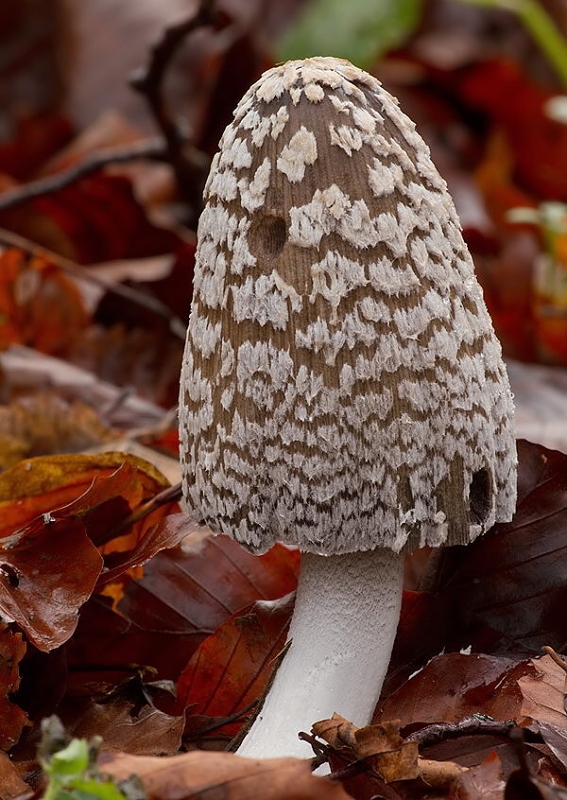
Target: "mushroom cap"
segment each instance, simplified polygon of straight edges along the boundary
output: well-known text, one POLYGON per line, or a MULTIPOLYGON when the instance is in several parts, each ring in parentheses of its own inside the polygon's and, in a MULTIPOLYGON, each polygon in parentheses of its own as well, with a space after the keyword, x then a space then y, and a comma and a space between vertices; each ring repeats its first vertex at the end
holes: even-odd
POLYGON ((516 501, 516 462, 512 398, 501 353, 446 184, 432 164, 428 148, 398 104, 375 78, 339 58, 313 58, 286 63, 268 71, 244 95, 223 135, 205 189, 206 203, 199 222, 194 292, 181 380, 180 403, 181 461, 186 502, 213 531, 231 535, 253 551, 264 551, 277 540, 314 553, 341 553, 385 547, 398 551, 419 546, 468 543, 497 521, 510 521, 516 501))

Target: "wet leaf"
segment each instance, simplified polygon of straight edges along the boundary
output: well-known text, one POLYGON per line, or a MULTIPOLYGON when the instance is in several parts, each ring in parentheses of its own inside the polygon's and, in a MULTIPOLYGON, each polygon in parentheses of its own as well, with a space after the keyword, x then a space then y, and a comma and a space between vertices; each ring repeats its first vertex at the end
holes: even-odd
POLYGON ((537 673, 532 661, 517 662, 506 658, 477 654, 465 655, 458 652, 434 657, 424 668, 378 705, 374 718, 375 722, 393 719, 399 720, 402 727, 410 724, 444 722, 457 722, 476 713, 487 715, 496 720, 505 721, 512 719, 521 720, 522 693, 518 685, 519 679, 525 675, 533 675, 537 673))
POLYGON ((39 515, 60 509, 61 515, 80 514, 84 516, 86 525, 90 527, 95 541, 103 537, 103 532, 94 525, 96 513, 100 513, 100 507, 106 503, 106 514, 110 503, 120 507, 114 525, 124 519, 134 507, 167 486, 167 481, 152 465, 132 455, 120 453, 103 453, 91 456, 78 454, 45 456, 23 461, 0 475, 0 535, 7 536, 39 515))
POLYGON ((260 557, 249 553, 227 536, 207 536, 192 540, 176 549, 161 553, 148 564, 143 578, 129 587, 120 606, 121 613, 137 624, 150 629, 175 632, 196 637, 197 644, 205 636, 213 632, 233 614, 259 599, 276 599, 296 589, 299 553, 279 545, 260 557))
MULTIPOLYGON (((220 627, 230 617, 259 599, 276 599, 296 589, 299 554, 279 545, 260 557, 250 554, 228 537, 197 534, 189 537, 176 547, 162 551, 145 564, 143 577, 129 582, 115 612, 106 599, 95 595, 83 609, 78 629, 68 646, 69 661, 72 665, 89 664, 93 676, 113 665, 123 668, 125 664, 133 663, 155 667, 160 677, 176 680, 201 642, 220 627)), ((164 523, 173 525, 175 533, 177 523, 175 516, 164 523)))
POLYGON ((89 599, 98 579, 103 563, 100 554, 88 537, 83 524, 78 518, 53 519, 47 515, 46 519, 40 518, 5 541, 0 550, 0 608, 2 616, 17 623, 39 650, 46 652, 60 646, 72 635, 77 625, 79 608, 89 599))
POLYGON ((502 775, 501 763, 496 753, 491 753, 482 763, 464 772, 458 779, 452 793, 453 800, 477 800, 481 797, 485 800, 502 800, 505 784, 502 775))

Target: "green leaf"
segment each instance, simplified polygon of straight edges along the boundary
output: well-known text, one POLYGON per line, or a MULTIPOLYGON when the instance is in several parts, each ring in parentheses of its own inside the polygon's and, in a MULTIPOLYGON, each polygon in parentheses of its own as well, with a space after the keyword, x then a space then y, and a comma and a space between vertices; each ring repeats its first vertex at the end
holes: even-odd
POLYGON ((65 748, 52 755, 48 765, 45 766, 45 770, 51 775, 63 778, 67 776, 77 775, 86 771, 89 766, 89 759, 90 757, 88 743, 82 739, 73 739, 65 748))
POLYGON ((109 781, 102 782, 94 779, 75 779, 72 783, 72 789, 67 796, 67 800, 124 800, 125 796, 115 784, 109 781))
POLYGON ((316 56, 334 56, 347 59, 362 67, 367 67, 385 52, 401 44, 413 30, 420 20, 422 0, 311 0, 298 20, 281 40, 277 48, 277 58, 284 60, 316 56))

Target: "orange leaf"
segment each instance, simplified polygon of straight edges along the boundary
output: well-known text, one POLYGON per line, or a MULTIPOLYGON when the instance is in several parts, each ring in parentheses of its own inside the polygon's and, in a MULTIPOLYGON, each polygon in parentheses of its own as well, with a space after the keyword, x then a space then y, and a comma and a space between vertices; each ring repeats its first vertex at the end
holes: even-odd
POLYGON ((0 349, 14 343, 24 344, 46 353, 66 352, 70 344, 87 325, 88 318, 81 295, 76 285, 58 269, 43 259, 30 257, 15 249, 10 249, 0 254, 0 349))
POLYGON ((168 482, 150 463, 130 454, 118 453, 103 453, 91 456, 76 454, 43 456, 23 461, 0 475, 0 536, 6 536, 29 522, 38 515, 60 509, 65 515, 83 513, 122 497, 123 517, 130 511, 125 507, 132 508, 167 486, 168 482))

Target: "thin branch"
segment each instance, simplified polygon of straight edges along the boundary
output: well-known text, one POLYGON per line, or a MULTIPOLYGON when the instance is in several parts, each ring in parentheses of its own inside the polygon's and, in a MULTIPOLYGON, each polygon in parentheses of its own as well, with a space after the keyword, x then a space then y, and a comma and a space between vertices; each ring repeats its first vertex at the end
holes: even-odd
POLYGON ((548 646, 542 647, 542 651, 549 655, 552 659, 563 671, 567 672, 567 663, 552 647, 548 646))
POLYGON ((467 735, 494 735, 509 736, 510 732, 516 725, 514 719, 502 722, 474 715, 464 719, 457 723, 441 723, 429 725, 407 736, 404 742, 416 742, 422 746, 431 745, 449 739, 467 735))
POLYGON ((201 28, 211 26, 215 23, 216 15, 214 8, 215 0, 201 0, 198 10, 191 18, 171 27, 166 28, 161 39, 151 49, 150 62, 146 69, 138 70, 131 79, 131 86, 145 97, 156 123, 165 140, 168 159, 175 173, 179 189, 194 208, 199 209, 201 201, 201 184, 206 170, 198 169, 196 162, 191 163, 187 157, 187 142, 184 134, 168 110, 164 97, 163 84, 166 72, 179 45, 192 33, 201 28))
POLYGON ((183 341, 185 340, 186 325, 179 317, 172 315, 170 308, 156 298, 145 294, 123 284, 114 285, 100 277, 93 274, 71 260, 32 242, 26 238, 5 229, 0 229, 0 244, 14 247, 39 258, 44 258, 59 269, 75 278, 88 282, 147 309, 168 322, 170 331, 175 336, 183 341))
POLYGON ((162 490, 149 500, 138 507, 111 532, 111 538, 117 538, 129 527, 147 516, 157 509, 170 503, 177 502, 182 499, 182 484, 180 482, 162 490))
POLYGON ((166 160, 166 150, 164 141, 159 136, 130 144, 126 146, 105 149, 87 158, 66 170, 3 192, 0 196, 0 211, 12 208, 25 202, 45 195, 52 194, 105 167, 114 164, 125 163, 139 159, 166 160))

